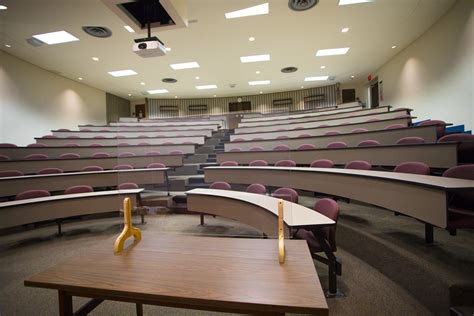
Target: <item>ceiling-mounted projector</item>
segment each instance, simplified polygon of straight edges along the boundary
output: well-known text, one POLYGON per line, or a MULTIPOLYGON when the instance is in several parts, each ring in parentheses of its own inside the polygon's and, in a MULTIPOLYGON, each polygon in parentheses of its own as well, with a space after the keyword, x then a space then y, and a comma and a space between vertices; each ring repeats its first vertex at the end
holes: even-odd
POLYGON ((133 45, 133 51, 138 55, 145 58, 162 56, 166 55, 166 48, 162 42, 155 36, 154 37, 150 37, 138 39, 133 40, 136 42, 133 45))

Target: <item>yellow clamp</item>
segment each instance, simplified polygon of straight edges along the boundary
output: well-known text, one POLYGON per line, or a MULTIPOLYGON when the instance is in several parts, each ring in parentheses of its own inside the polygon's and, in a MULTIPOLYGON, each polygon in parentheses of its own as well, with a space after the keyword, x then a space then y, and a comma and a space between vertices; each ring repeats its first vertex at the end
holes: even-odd
POLYGON ((283 200, 279 198, 278 203, 278 241, 279 259, 279 263, 282 264, 285 262, 285 255, 284 234, 284 221, 283 204, 283 200))
POLYGON ((124 226, 123 230, 116 240, 114 244, 114 253, 118 253, 123 251, 125 242, 129 237, 133 236, 136 242, 141 240, 141 233, 140 229, 132 226, 131 216, 132 210, 132 206, 131 199, 128 197, 123 200, 124 220, 124 226))

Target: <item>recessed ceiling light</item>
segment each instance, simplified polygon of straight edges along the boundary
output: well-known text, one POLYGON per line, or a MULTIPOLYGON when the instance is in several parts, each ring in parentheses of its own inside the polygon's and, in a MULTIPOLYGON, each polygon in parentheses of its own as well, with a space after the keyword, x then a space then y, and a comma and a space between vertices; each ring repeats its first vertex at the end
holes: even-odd
POLYGON ((342 28, 341 32, 344 33, 345 33, 349 31, 349 28, 345 27, 346 28, 342 28))
POLYGON ((170 64, 170 67, 175 70, 189 69, 194 68, 198 68, 200 67, 198 63, 196 62, 185 62, 187 63, 170 64))
POLYGON ((315 76, 313 77, 307 77, 303 80, 306 81, 322 81, 327 80, 329 76, 315 76))
POLYGON ((133 33, 135 32, 133 28, 127 25, 124 26, 124 27, 128 32, 133 33))
POLYGON ((11 48, 11 45, 7 44, 5 44, 5 47, 10 48, 11 48))
POLYGON ((196 89, 201 90, 211 89, 215 89, 218 87, 214 84, 209 84, 211 85, 204 85, 196 86, 196 89))
POLYGON ((349 50, 351 48, 347 47, 345 48, 340 48, 326 49, 322 49, 317 51, 316 56, 327 56, 338 55, 342 55, 346 54, 349 50))
POLYGON ((258 92, 261 94, 263 94, 263 91, 258 92))
POLYGON ((33 38, 35 38, 49 45, 51 45, 69 42, 75 41, 79 41, 79 39, 71 34, 65 31, 56 31, 58 32, 53 32, 41 34, 33 35, 33 38))
POLYGON ((320 69, 325 69, 327 67, 323 65, 323 66, 320 67, 320 69))
POLYGON ((129 93, 128 96, 132 96, 133 95, 129 93))
POLYGON ((260 74, 260 71, 256 71, 256 74, 260 74))
POLYGON ((351 79, 354 79, 356 77, 353 75, 351 75, 351 79))
POLYGON ((198 76, 196 76, 195 79, 198 80, 201 78, 198 76))
POLYGON ((339 5, 349 5, 354 4, 367 3, 374 2, 374 0, 339 0, 339 5))
POLYGON ((305 88, 303 87, 305 86, 301 86, 301 89, 305 88))
POLYGON ((265 3, 260 5, 254 6, 239 10, 226 13, 225 14, 226 19, 230 19, 243 17, 267 14, 269 13, 269 3, 265 3))
POLYGON ((212 96, 215 97, 217 97, 217 95, 212 96))
POLYGON ((175 96, 175 98, 178 98, 178 96, 175 96))
POLYGON ((140 85, 145 85, 145 82, 140 82, 140 85))
POLYGON ((171 48, 170 47, 166 47, 165 50, 169 52, 170 50, 171 52, 171 48))
POLYGON ((252 42, 255 41, 255 37, 249 37, 249 39, 248 40, 252 42))
POLYGON ((82 81, 84 79, 82 77, 78 77, 78 80, 82 81))
POLYGON ((394 49, 398 46, 393 45, 395 46, 390 47, 393 49, 394 49))
POLYGON ((0 10, 4 10, 8 9, 8 7, 4 5, 0 5, 0 10))
POLYGON ((139 74, 137 73, 133 70, 128 69, 126 70, 122 70, 107 72, 111 75, 115 77, 120 77, 127 76, 135 75, 139 74))
POLYGON ((99 58, 97 57, 92 57, 92 60, 95 61, 99 61, 99 58))
POLYGON ((241 62, 244 63, 256 62, 269 61, 270 59, 270 55, 268 54, 264 54, 262 55, 244 56, 240 57, 241 62))
POLYGON ((153 90, 148 90, 147 92, 150 94, 159 94, 168 93, 168 90, 164 89, 157 89, 153 90))
POLYGON ((258 81, 249 81, 248 84, 252 86, 255 85, 267 85, 271 83, 271 81, 269 80, 260 80, 258 81))

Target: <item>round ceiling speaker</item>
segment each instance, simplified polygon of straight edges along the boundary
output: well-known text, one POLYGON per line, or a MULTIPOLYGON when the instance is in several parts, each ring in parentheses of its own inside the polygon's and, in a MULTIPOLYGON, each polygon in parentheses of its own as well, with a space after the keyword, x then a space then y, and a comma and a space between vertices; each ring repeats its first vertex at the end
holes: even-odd
POLYGON ((106 27, 98 26, 84 26, 82 28, 84 32, 94 37, 102 38, 106 38, 111 36, 112 35, 112 31, 106 27))
POLYGON ((289 0, 288 4, 289 8, 295 11, 304 11, 309 9, 313 7, 317 4, 318 4, 319 0, 289 0))
POLYGON ((167 83, 176 83, 177 81, 177 79, 173 78, 164 78, 163 77, 162 82, 167 83))
POLYGON ((297 71, 298 69, 298 68, 291 66, 290 67, 286 67, 281 69, 281 72, 284 73, 292 73, 297 71))

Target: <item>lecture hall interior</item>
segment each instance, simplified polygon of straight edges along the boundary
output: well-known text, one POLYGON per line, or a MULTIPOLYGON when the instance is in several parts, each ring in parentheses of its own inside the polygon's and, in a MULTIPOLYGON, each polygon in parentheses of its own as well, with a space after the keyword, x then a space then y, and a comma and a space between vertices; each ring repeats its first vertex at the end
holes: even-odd
POLYGON ((379 315, 474 315, 474 14, 474 0, 0 0, 0 315, 379 315))

